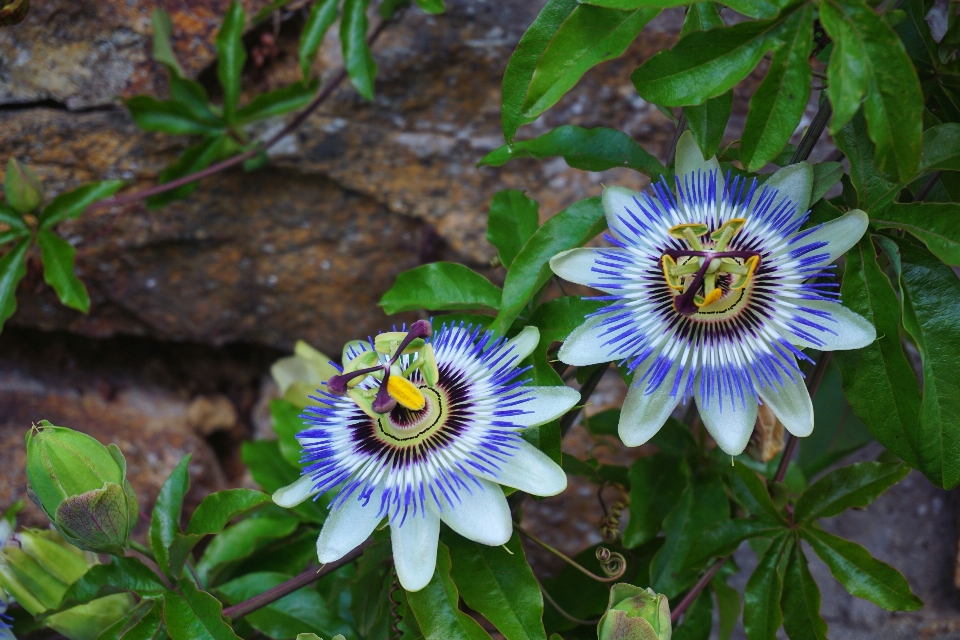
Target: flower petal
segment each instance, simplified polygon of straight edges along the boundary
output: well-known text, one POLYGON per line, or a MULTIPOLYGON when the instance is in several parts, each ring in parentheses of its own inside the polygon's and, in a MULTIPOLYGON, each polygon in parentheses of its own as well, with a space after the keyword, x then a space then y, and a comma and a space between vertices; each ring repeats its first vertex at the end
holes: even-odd
POLYGON ((394 561, 399 581, 406 591, 418 591, 428 584, 434 574, 440 527, 440 519, 434 512, 427 510, 406 518, 400 526, 399 521, 391 523, 391 538, 394 561))
POLYGON ((789 165, 778 170, 765 182, 764 187, 778 190, 778 196, 774 203, 774 207, 780 206, 784 199, 788 199, 796 205, 794 216, 804 215, 809 210, 813 186, 814 175, 812 165, 804 160, 795 164, 789 165))
POLYGON ((867 229, 869 218, 862 210, 856 209, 847 212, 840 217, 823 224, 797 242, 794 246, 801 246, 819 242, 829 243, 821 250, 829 252, 829 258, 826 262, 833 262, 858 242, 867 229))
POLYGON ((505 351, 512 349, 511 357, 515 358, 514 362, 518 363, 532 353, 536 347, 539 340, 539 331, 537 327, 528 325, 516 336, 506 342, 506 344, 501 348, 505 351))
POLYGON ((692 133, 688 129, 679 138, 676 151, 675 170, 682 183, 685 175, 692 174, 696 175, 697 171, 710 172, 715 172, 717 187, 716 193, 718 201, 724 192, 724 185, 725 181, 716 158, 705 159, 694 138, 692 133))
POLYGON ((310 475, 303 475, 297 481, 274 492, 272 499, 278 505, 285 508, 291 508, 295 507, 319 492, 314 488, 316 483, 310 475))
MULTIPOLYGON (((495 546, 503 545, 510 539, 512 532, 512 522, 509 508, 502 490, 498 485, 481 478, 476 478, 481 487, 471 486, 472 494, 465 491, 459 493, 462 502, 458 503, 455 508, 445 508, 439 514, 441 520, 462 536, 479 543, 495 546)), ((438 505, 428 500, 428 508, 436 510, 438 505)))
MULTIPOLYGON (((678 366, 675 364, 657 389, 649 394, 645 385, 631 387, 626 396, 621 412, 618 428, 620 439, 628 446, 638 446, 647 442, 660 430, 681 400, 682 394, 671 395, 678 366)), ((636 379, 641 379, 644 373, 638 369, 634 375, 636 379)))
POLYGON ((741 454, 748 443, 756 422, 759 404, 753 395, 745 395, 744 402, 732 402, 728 396, 724 397, 722 402, 717 396, 706 398, 702 397, 700 391, 700 376, 698 375, 694 385, 694 397, 704 426, 723 451, 732 456, 741 454))
POLYGON ((554 274, 570 282, 596 288, 608 293, 619 293, 621 289, 613 289, 600 286, 604 274, 594 271, 594 267, 604 271, 610 271, 611 267, 603 265, 597 265, 598 261, 603 262, 604 253, 614 253, 627 254, 622 249, 610 248, 599 249, 589 248, 577 248, 559 253, 550 260, 550 265, 554 274))
MULTIPOLYGON (((383 518, 379 511, 379 501, 372 499, 366 503, 351 495, 344 503, 331 511, 324 524, 317 541, 318 560, 322 563, 335 562, 361 544, 374 530, 383 518)), ((375 491, 374 495, 379 495, 380 491, 375 491)))
POLYGON ((541 386, 537 387, 526 387, 525 390, 532 392, 527 401, 515 407, 525 413, 509 418, 515 424, 528 427, 541 425, 560 417, 580 401, 580 394, 577 390, 564 386, 556 386, 552 387, 541 386))
POLYGON ((603 189, 602 202, 608 226, 619 238, 633 245, 644 245, 643 239, 638 234, 646 231, 638 225, 636 220, 629 222, 631 215, 639 217, 641 210, 640 202, 645 202, 649 196, 618 186, 610 186, 603 189))
POLYGON ((783 385, 768 385, 757 390, 761 399, 773 412, 784 426, 787 431, 798 437, 805 437, 810 435, 814 427, 814 410, 812 400, 802 377, 797 373, 792 381, 784 376, 783 385))
POLYGON ((796 315, 802 322, 791 324, 794 329, 807 335, 793 335, 788 338, 792 344, 805 348, 813 348, 823 351, 850 350, 864 347, 872 343, 876 338, 876 329, 868 320, 853 312, 837 302, 813 300, 800 300, 796 315))
POLYGON ((556 495, 564 491, 567 485, 567 477, 563 469, 545 454, 528 442, 521 440, 516 443, 517 448, 506 462, 502 464, 500 470, 492 473, 474 472, 479 477, 538 496, 549 496, 556 495))
POLYGON ((604 318, 600 316, 593 316, 573 331, 564 342, 559 351, 558 358, 566 364, 577 366, 584 366, 606 362, 621 360, 634 354, 634 348, 619 348, 613 344, 605 344, 611 339, 602 325, 604 318))

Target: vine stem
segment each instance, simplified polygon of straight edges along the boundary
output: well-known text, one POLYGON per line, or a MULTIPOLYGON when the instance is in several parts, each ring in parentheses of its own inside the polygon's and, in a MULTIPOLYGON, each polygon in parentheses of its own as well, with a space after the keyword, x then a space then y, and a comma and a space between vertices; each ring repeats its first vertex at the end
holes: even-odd
POLYGON ((580 401, 577 406, 564 415, 560 420, 561 437, 566 434, 573 425, 587 404, 589 400, 609 366, 609 365, 599 368, 590 374, 581 386, 580 393, 580 401))
POLYGON ((559 558, 585 575, 596 581, 605 583, 614 582, 622 577, 623 571, 620 571, 619 574, 608 577, 602 577, 595 574, 558 550, 540 539, 517 524, 514 524, 514 528, 520 533, 536 544, 559 558))
POLYGON ((729 555, 716 561, 700 579, 681 601, 671 612, 671 622, 676 622, 683 613, 709 583, 722 567, 729 555))
POLYGON ((369 539, 337 561, 325 564, 319 567, 312 567, 295 577, 257 596, 233 606, 223 609, 223 615, 234 620, 241 618, 263 607, 268 605, 297 590, 312 583, 318 579, 359 558, 372 540, 369 539))
POLYGON ((825 98, 821 104, 810 125, 804 134, 791 159, 790 164, 794 164, 808 159, 824 130, 832 114, 832 107, 828 99, 825 98))
POLYGON ((911 201, 916 202, 920 202, 927 196, 941 176, 943 171, 937 171, 931 175, 918 191, 911 201))
MULTIPOLYGON (((210 166, 202 170, 165 183, 134 192, 111 197, 95 202, 88 206, 87 211, 91 211, 128 205, 172 190, 210 176, 224 170, 238 165, 271 148, 302 125, 321 105, 329 99, 337 88, 349 75, 344 66, 330 79, 322 91, 302 110, 278 132, 265 141, 242 153, 210 166)), ((372 46, 392 20, 381 20, 373 30, 367 40, 368 46, 372 46)))

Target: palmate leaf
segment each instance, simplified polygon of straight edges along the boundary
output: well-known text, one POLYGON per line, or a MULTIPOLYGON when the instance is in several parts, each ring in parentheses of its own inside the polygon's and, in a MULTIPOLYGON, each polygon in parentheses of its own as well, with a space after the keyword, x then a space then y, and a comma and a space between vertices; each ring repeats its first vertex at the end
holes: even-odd
POLYGON ((41 257, 44 269, 44 281, 56 291, 60 301, 64 305, 85 313, 89 312, 90 304, 90 298, 85 286, 81 280, 74 273, 75 266, 74 261, 76 250, 70 243, 51 231, 44 229, 37 234, 37 242, 41 250, 41 257))
POLYGON ((689 128, 704 156, 710 157, 715 155, 720 145, 732 110, 733 94, 732 90, 698 105, 683 107, 683 111, 689 128))
POLYGON ((744 594, 744 609, 743 622, 748 640, 775 640, 779 629, 783 621, 783 613, 780 602, 783 586, 778 570, 783 554, 789 551, 794 539, 785 531, 769 545, 747 583, 744 594))
POLYGON ((174 544, 176 537, 180 532, 180 520, 184 496, 189 488, 189 477, 188 470, 191 454, 184 456, 168 477, 161 488, 152 514, 149 531, 148 541, 159 566, 164 573, 170 574, 170 547, 174 544))
POLYGON ((836 144, 850 162, 850 179, 857 192, 857 206, 873 215, 890 204, 904 185, 900 182, 888 180, 879 174, 875 166, 875 148, 867 133, 867 125, 862 113, 858 113, 848 125, 834 135, 836 144))
POLYGON ((819 589, 809 570, 806 559, 798 540, 790 550, 784 574, 781 602, 784 629, 791 640, 827 640, 827 625, 820 614, 821 597, 819 589))
POLYGON ((868 506, 881 494, 889 488, 904 479, 909 472, 909 466, 898 463, 863 462, 839 468, 825 475, 806 490, 797 501, 794 514, 797 522, 809 522, 819 518, 827 518, 835 516, 850 508, 860 508, 868 506))
POLYGON ((501 305, 501 290, 484 277, 459 263, 437 262, 424 265, 404 272, 398 275, 394 284, 382 297, 379 303, 389 315, 405 311, 425 309, 430 310, 451 310, 484 309, 496 310, 501 305))
POLYGON ((664 519, 677 504, 687 484, 690 473, 690 469, 683 456, 669 451, 662 451, 656 454, 639 458, 631 465, 629 473, 630 483, 630 517, 623 535, 623 545, 631 549, 657 537, 662 527, 664 519))
POLYGON ((924 243, 931 252, 950 266, 960 266, 960 204, 952 203, 919 203, 892 204, 877 215, 871 218, 871 222, 875 227, 903 229, 924 243))
POLYGON ((705 588, 687 609, 679 626, 672 632, 672 640, 708 640, 712 629, 713 617, 713 602, 710 588, 705 588))
POLYGON ((240 640, 229 625, 222 618, 222 605, 217 599, 208 593, 197 589, 190 580, 182 580, 178 583, 179 591, 169 591, 165 594, 163 604, 163 616, 167 632, 172 640, 240 640))
POLYGON ((539 225, 538 203, 525 195, 522 191, 512 189, 500 191, 494 195, 489 211, 486 237, 488 241, 497 248, 500 261, 503 266, 509 268, 516 256, 530 237, 534 234, 539 225))

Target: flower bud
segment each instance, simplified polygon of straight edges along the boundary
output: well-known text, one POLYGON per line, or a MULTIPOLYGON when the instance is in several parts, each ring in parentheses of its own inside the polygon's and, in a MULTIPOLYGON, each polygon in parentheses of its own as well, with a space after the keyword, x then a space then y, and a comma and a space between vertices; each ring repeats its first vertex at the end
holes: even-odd
POLYGON ((0 0, 0 27, 5 26, 10 26, 20 23, 26 16, 29 9, 29 0, 0 0))
POLYGON ((611 590, 607 611, 601 619, 598 629, 599 640, 670 640, 672 632, 668 599, 648 588, 644 589, 624 583, 617 583, 611 590))
POLYGON ((138 517, 137 499, 126 477, 126 462, 118 448, 112 444, 107 447, 88 435, 42 421, 39 427, 34 426, 26 436, 29 495, 45 512, 59 532, 72 544, 82 549, 100 553, 123 554, 138 517))
POLYGON ((318 405, 316 401, 310 399, 309 395, 317 395, 317 390, 323 388, 323 383, 339 372, 330 364, 331 358, 316 350, 303 341, 297 341, 293 356, 280 359, 271 368, 271 374, 285 400, 302 409, 309 405, 318 405))
POLYGON ((6 200, 15 210, 23 214, 30 213, 39 207, 43 200, 44 194, 44 189, 38 177, 30 168, 11 157, 8 162, 4 187, 6 200))

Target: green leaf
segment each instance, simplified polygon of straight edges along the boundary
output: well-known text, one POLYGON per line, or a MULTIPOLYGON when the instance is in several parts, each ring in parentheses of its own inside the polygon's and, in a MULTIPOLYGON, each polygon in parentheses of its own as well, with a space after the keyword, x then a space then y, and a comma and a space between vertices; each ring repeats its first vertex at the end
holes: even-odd
POLYGON ((707 476, 697 479, 684 490, 676 506, 665 519, 663 524, 666 535, 663 546, 652 561, 650 570, 651 588, 672 598, 696 582, 697 572, 683 570, 684 562, 695 540, 703 530, 718 522, 729 518, 729 503, 722 483, 717 476, 707 476))
POLYGON ((706 101, 702 104, 683 107, 683 112, 690 130, 704 156, 709 158, 715 155, 720 145, 732 110, 733 94, 732 90, 706 101))
POLYGON ((258 506, 271 502, 270 496, 260 491, 238 488, 218 492, 207 495, 201 502, 192 516, 186 534, 206 535, 218 533, 234 518, 258 506))
POLYGON ((241 75, 247 56, 242 40, 246 19, 245 11, 239 0, 233 0, 224 18, 221 28, 216 37, 215 43, 218 53, 218 78, 224 93, 224 117, 227 122, 233 124, 236 116, 241 88, 241 75))
POLYGON ((774 640, 783 620, 783 615, 780 604, 781 595, 783 586, 777 568, 792 539, 786 532, 776 538, 763 555, 747 583, 744 594, 744 607, 743 622, 748 640, 774 640))
POLYGON ((15 157, 10 157, 8 161, 4 184, 4 197, 9 206, 21 214, 31 213, 38 208, 45 198, 45 190, 39 178, 30 167, 17 161, 15 157))
POLYGON ((951 122, 934 126, 923 132, 922 154, 918 173, 927 173, 939 170, 945 170, 960 171, 960 123, 951 122))
POLYGON ((436 15, 444 13, 446 9, 445 10, 444 0, 415 0, 417 6, 427 14, 436 15))
POLYGON ((292 483, 300 477, 300 469, 286 461, 281 452, 279 444, 276 440, 244 441, 242 445, 241 455, 244 462, 250 470, 255 481, 264 491, 271 493, 282 487, 292 483))
POLYGON ((548 261, 559 252, 580 246, 607 228, 600 197, 594 197, 576 202, 546 221, 528 241, 513 262, 505 281, 499 313, 493 326, 504 335, 531 298, 552 276, 548 261))
POLYGON ((57 293, 61 303, 67 306, 85 313, 89 313, 90 299, 85 286, 76 276, 74 272, 74 261, 76 249, 65 240, 51 231, 45 229, 38 232, 37 241, 41 251, 41 257, 44 270, 44 279, 57 293))
POLYGON ((274 431, 277 435, 281 453, 284 459, 294 467, 299 468, 303 449, 296 438, 297 434, 305 430, 304 420, 300 417, 302 412, 300 408, 286 400, 278 399, 271 399, 270 404, 270 410, 274 431))
MULTIPOLYGON (((296 637, 299 633, 314 633, 324 638, 330 638, 336 634, 350 633, 349 627, 332 612, 315 588, 306 587, 293 592, 243 617, 253 628, 270 637, 279 640, 285 640, 296 637)), ((219 586, 216 590, 224 595, 232 605, 254 597, 289 580, 291 576, 282 573, 270 572, 257 572, 248 574, 219 586)))
POLYGON ((372 640, 388 640, 391 618, 389 610, 392 604, 389 599, 393 580, 389 576, 392 553, 390 540, 384 540, 370 545, 365 549, 357 567, 356 575, 350 584, 350 609, 360 636, 372 640))
POLYGON ((951 266, 960 266, 960 204, 952 203, 906 203, 904 204, 893 204, 883 210, 878 216, 871 219, 872 224, 879 228, 895 228, 907 231, 924 243, 933 254, 951 266))
MULTIPOLYGON (((58 195, 43 209, 39 217, 39 229, 47 229, 67 219, 74 219, 80 216, 89 205, 99 200, 110 197, 123 187, 125 182, 121 180, 107 180, 90 183, 73 190, 58 195)), ((7 222, 5 219, 0 221, 7 222)))
POLYGON ((835 134, 853 118, 862 100, 869 135, 876 145, 876 168, 888 179, 906 182, 913 178, 918 167, 921 154, 923 97, 916 72, 898 36, 869 6, 857 0, 824 0, 820 5, 820 21, 835 44, 827 70, 828 86, 827 90, 834 112, 830 130, 835 134))
POLYGON ((386 292, 378 303, 388 315, 406 311, 426 309, 431 310, 496 309, 500 306, 501 290, 484 277, 461 264, 445 262, 434 262, 400 273, 391 289, 386 292))
POLYGON ((786 525, 787 521, 771 499, 765 484, 761 481, 755 472, 741 463, 736 463, 734 467, 734 476, 732 484, 733 493, 738 502, 751 513, 760 518, 769 520, 773 523, 786 525))
POLYGON ((341 19, 340 32, 344 60, 351 82, 360 94, 368 100, 373 100, 375 79, 377 67, 366 40, 368 27, 366 12, 370 0, 344 0, 343 15, 341 19))
POLYGON ((503 266, 509 268, 519 251, 539 226, 538 203, 525 195, 522 191, 512 189, 499 191, 494 196, 489 209, 486 237, 488 241, 497 248, 500 261, 503 266))
POLYGON ((538 59, 520 110, 525 121, 534 119, 559 101, 580 79, 591 68, 602 62, 619 57, 634 40, 646 24, 660 12, 659 8, 649 6, 621 11, 583 4, 570 13, 553 35, 550 42, 538 59))
MULTIPOLYGON (((224 134, 207 138, 200 142, 187 148, 176 162, 163 170, 158 179, 158 184, 164 184, 205 169, 219 157, 222 151, 227 144, 228 138, 224 134)), ((188 197, 199 185, 199 181, 195 181, 147 198, 147 209, 154 210, 160 208, 174 201, 188 197)))
POLYGON ((173 100, 183 105, 190 113, 196 121, 219 127, 225 127, 225 122, 211 110, 208 95, 204 87, 199 82, 173 74, 170 78, 170 93, 173 100))
POLYGON ((904 353, 899 334, 900 318, 900 303, 890 282, 877 263, 872 239, 868 236, 860 240, 857 246, 845 255, 846 265, 841 292, 845 305, 871 322, 876 327, 878 339, 862 349, 836 352, 834 358, 842 376, 844 392, 853 410, 879 442, 914 468, 920 468, 918 421, 921 403, 920 385, 904 353))
POLYGON ((479 613, 492 623, 504 636, 506 640, 547 640, 542 619, 544 604, 539 585, 527 561, 518 536, 515 532, 505 547, 493 547, 477 543, 452 533, 443 537, 444 542, 448 545, 452 563, 451 576, 467 606, 479 613))
POLYGON ((168 13, 162 7, 158 7, 151 13, 151 21, 153 32, 153 51, 152 56, 155 61, 166 65, 173 74, 183 78, 184 74, 170 43, 172 31, 172 24, 168 13))
POLYGON ((732 554, 739 546, 745 540, 757 537, 773 537, 784 530, 786 526, 780 526, 766 519, 739 518, 718 522, 698 535, 684 563, 684 568, 694 568, 702 565, 711 558, 719 558, 732 554))
POLYGON ((433 577, 426 587, 416 592, 406 592, 406 597, 426 640, 489 640, 490 636, 469 616, 458 609, 459 594, 456 586, 451 578, 451 557, 448 548, 441 541, 438 548, 436 569, 433 577))
POLYGON ((815 9, 813 5, 806 5, 783 23, 786 34, 785 43, 775 52, 765 77, 750 100, 750 106, 740 144, 741 159, 748 171, 755 172, 775 158, 789 141, 799 124, 809 98, 812 73, 808 60, 813 44, 813 17, 815 9))
POLYGON ((144 599, 129 615, 121 619, 106 629, 98 636, 96 640, 153 640, 160 637, 160 630, 162 623, 162 601, 158 599, 144 599))
POLYGON ((189 580, 180 580, 179 585, 179 592, 169 590, 164 596, 163 615, 167 632, 172 640, 240 640, 223 618, 221 603, 207 592, 198 590, 189 580))
POLYGON ((23 237, 31 234, 30 228, 24 220, 21 214, 14 209, 0 202, 0 223, 5 224, 11 228, 3 234, 12 233, 14 237, 23 237))
POLYGON ((309 16, 301 34, 298 53, 303 78, 308 78, 312 66, 326 33, 338 16, 338 10, 339 0, 320 0, 312 5, 309 16))
POLYGON ((661 452, 656 454, 639 458, 632 463, 629 473, 630 483, 630 516, 623 534, 623 545, 628 548, 633 548, 651 540, 659 534, 666 516, 677 505, 688 482, 690 470, 683 456, 667 452, 661 452))
POLYGON ((179 102, 171 101, 159 101, 149 96, 141 95, 128 99, 124 103, 137 125, 145 131, 158 131, 171 134, 186 135, 214 135, 221 134, 224 130, 222 126, 198 120, 192 111, 186 106, 179 102))
POLYGON ((30 238, 24 238, 0 258, 0 330, 8 318, 16 311, 16 302, 15 295, 18 284, 26 274, 25 256, 30 245, 30 238))
POLYGON ((650 102, 667 107, 697 105, 730 90, 753 70, 765 53, 777 46, 776 35, 781 31, 783 20, 791 11, 785 10, 781 17, 773 20, 747 21, 729 27, 712 29, 706 32, 692 32, 683 37, 672 49, 659 52, 634 71, 631 78, 640 96, 650 102))
POLYGON ((92 567, 76 582, 68 589, 61 602, 61 608, 87 603, 98 598, 116 593, 133 592, 143 597, 155 597, 163 594, 168 589, 153 571, 136 558, 130 557, 112 556, 109 564, 99 564, 92 567))
POLYGON ((851 122, 834 135, 837 146, 849 160, 851 168, 850 178, 857 192, 857 205, 866 212, 875 213, 890 204, 904 185, 899 182, 890 182, 878 173, 874 165, 875 159, 874 146, 868 137, 866 123, 862 114, 858 114, 851 122))
POLYGON ((712 627, 713 602, 709 588, 703 590, 686 611, 680 624, 672 633, 672 640, 708 640, 712 627))
POLYGON ((741 611, 741 601, 739 591, 727 584, 722 576, 715 576, 711 582, 717 599, 719 618, 718 640, 729 640, 735 627, 741 611))
POLYGON ((907 581, 896 569, 872 557, 863 546, 815 528, 802 527, 800 531, 801 535, 811 546, 817 555, 826 563, 834 577, 841 583, 848 592, 855 596, 866 599, 883 608, 892 611, 917 611, 923 606, 923 602, 913 594, 907 581))
POLYGON ((811 195, 811 205, 820 200, 831 188, 839 182, 844 173, 841 163, 837 162, 824 162, 813 164, 814 180, 811 195))
POLYGON ((850 508, 858 508, 868 506, 883 492, 906 477, 910 470, 909 466, 898 463, 862 462, 839 468, 825 475, 804 492, 797 502, 795 509, 795 521, 800 522, 807 522, 820 518, 827 518, 835 516, 850 508))
POLYGON ((174 544, 176 536, 180 533, 180 519, 184 497, 189 487, 189 474, 188 470, 191 454, 184 456, 165 481, 160 490, 151 518, 148 541, 160 567, 165 573, 170 574, 170 547, 174 544))
POLYGON ((236 124, 243 124, 285 114, 289 112, 303 107, 310 103, 319 85, 319 79, 306 82, 297 82, 285 87, 257 96, 248 104, 236 112, 236 124))
POLYGON ((572 125, 564 125, 536 138, 516 142, 512 145, 505 145, 490 152, 479 161, 478 166, 501 166, 511 160, 519 158, 532 158, 541 159, 558 156, 563 157, 569 167, 590 171, 602 171, 618 167, 628 167, 653 177, 663 174, 667 171, 657 159, 646 151, 631 137, 623 132, 608 128, 598 128, 588 129, 572 125))
POLYGON ((900 279, 904 327, 913 339, 920 353, 923 364, 923 390, 918 431, 916 439, 920 461, 919 469, 936 485, 948 489, 960 483, 960 436, 955 427, 960 419, 960 282, 952 269, 939 261, 914 240, 906 237, 893 239, 900 251, 900 279))
POLYGON ((548 0, 534 21, 521 38, 505 69, 502 87, 502 124, 506 143, 512 146, 517 128, 534 120, 523 116, 523 107, 539 61, 566 20, 581 6, 578 0, 548 0))
POLYGON ((726 26, 720 16, 716 2, 708 1, 689 5, 687 9, 680 35, 682 37, 694 31, 706 31, 718 27, 726 26))
POLYGON ((211 540, 196 568, 204 584, 213 584, 220 568, 229 563, 244 559, 276 540, 285 538, 293 534, 299 525, 299 519, 287 516, 245 518, 233 526, 228 527, 211 540))
POLYGON ((807 562, 799 543, 793 545, 786 564, 781 601, 784 629, 791 640, 827 640, 827 625, 820 614, 821 598, 819 588, 810 573, 807 562))

